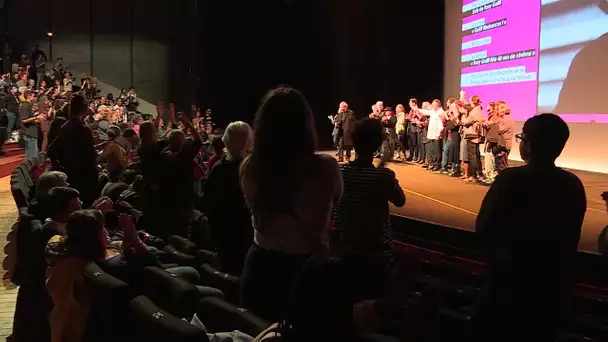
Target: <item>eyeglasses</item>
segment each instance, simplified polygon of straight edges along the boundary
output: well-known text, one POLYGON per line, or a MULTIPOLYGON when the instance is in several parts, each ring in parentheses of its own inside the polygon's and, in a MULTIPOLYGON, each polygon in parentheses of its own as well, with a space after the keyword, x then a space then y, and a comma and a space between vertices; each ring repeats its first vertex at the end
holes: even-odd
POLYGON ((525 139, 525 138, 523 133, 517 133, 519 134, 515 134, 515 138, 517 143, 519 143, 526 140, 525 139))

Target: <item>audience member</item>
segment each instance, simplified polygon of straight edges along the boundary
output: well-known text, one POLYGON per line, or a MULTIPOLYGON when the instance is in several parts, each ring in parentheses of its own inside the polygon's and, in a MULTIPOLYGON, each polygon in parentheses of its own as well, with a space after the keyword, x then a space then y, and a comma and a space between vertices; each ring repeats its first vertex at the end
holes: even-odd
POLYGON ((90 262, 104 260, 106 256, 107 236, 103 223, 103 218, 97 210, 83 210, 72 213, 66 225, 67 235, 65 242, 65 256, 61 257, 50 269, 47 285, 48 292, 54 304, 49 317, 51 336, 51 342, 80 341, 84 333, 92 303, 92 297, 82 290, 84 286, 84 268, 90 262))
POLYGON ((241 305, 269 320, 278 320, 285 301, 289 285, 305 260, 312 254, 329 248, 328 234, 332 208, 342 196, 342 178, 337 162, 331 156, 315 154, 317 139, 312 111, 303 95, 293 88, 279 87, 268 92, 264 97, 255 117, 254 130, 255 145, 252 154, 243 163, 241 170, 242 187, 247 204, 251 211, 254 228, 254 243, 247 256, 241 281, 241 305))
POLYGON ((95 150, 91 131, 83 122, 87 107, 85 100, 82 96, 75 94, 72 98, 70 105, 70 118, 61 128, 57 139, 49 147, 49 156, 53 164, 54 169, 63 171, 67 174, 70 184, 80 192, 82 201, 85 208, 89 207, 98 196, 98 192, 97 181, 98 177, 97 164, 97 154, 95 150))
POLYGON ((252 145, 252 131, 249 125, 240 121, 229 124, 222 139, 227 151, 226 155, 219 160, 211 170, 203 188, 203 211, 207 214, 212 231, 211 235, 214 243, 223 262, 223 269, 230 274, 240 275, 242 271, 247 252, 253 243, 253 230, 251 224, 251 214, 245 203, 243 193, 241 189, 239 172, 242 162, 252 145))
POLYGON ((347 164, 341 166, 344 183, 344 194, 334 210, 334 237, 331 249, 344 256, 358 278, 353 281, 353 287, 360 290, 356 295, 357 299, 371 299, 380 295, 385 277, 385 272, 391 263, 393 254, 393 236, 391 228, 388 202, 400 207, 405 204, 405 195, 399 184, 393 171, 383 167, 374 167, 373 162, 374 152, 379 148, 384 138, 382 124, 377 120, 368 118, 356 123, 352 137, 357 156, 355 160, 347 164))
POLYGON ((56 187, 64 186, 68 186, 67 180, 67 176, 65 173, 58 171, 50 171, 44 173, 36 180, 35 189, 35 196, 30 203, 28 210, 29 213, 38 219, 43 221, 50 216, 50 209, 53 201, 49 197, 51 190, 56 187))
POLYGON ((553 114, 542 114, 528 119, 524 125, 522 133, 516 136, 520 141, 520 153, 525 162, 525 166, 506 169, 498 176, 484 199, 477 220, 477 230, 487 241, 491 259, 488 283, 476 322, 478 341, 514 341, 524 336, 531 341, 554 341, 556 328, 560 326, 565 303, 573 284, 574 263, 586 206, 585 190, 580 180, 573 174, 555 166, 554 161, 561 153, 569 137, 569 128, 561 118, 553 114))
POLYGON ((23 138, 25 142, 25 159, 29 159, 35 156, 38 152, 38 125, 37 123, 38 119, 37 112, 39 107, 37 103, 34 103, 34 94, 30 90, 24 92, 25 102, 20 105, 19 114, 21 125, 21 130, 23 133, 23 138))

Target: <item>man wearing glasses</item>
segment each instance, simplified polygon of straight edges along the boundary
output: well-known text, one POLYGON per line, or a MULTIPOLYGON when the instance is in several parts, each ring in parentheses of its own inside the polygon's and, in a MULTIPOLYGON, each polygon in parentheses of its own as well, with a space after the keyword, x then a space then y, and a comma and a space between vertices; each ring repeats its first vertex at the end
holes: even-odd
POLYGON ((520 142, 520 152, 526 166, 505 169, 496 179, 483 201, 476 223, 476 230, 485 239, 490 259, 488 283, 482 296, 478 312, 474 318, 476 341, 515 341, 524 336, 527 341, 555 341, 555 331, 561 322, 564 303, 571 291, 576 254, 586 207, 585 191, 581 181, 574 174, 555 166, 555 161, 562 151, 569 137, 569 129, 565 122, 555 114, 541 114, 526 121, 522 133, 515 135, 520 142))

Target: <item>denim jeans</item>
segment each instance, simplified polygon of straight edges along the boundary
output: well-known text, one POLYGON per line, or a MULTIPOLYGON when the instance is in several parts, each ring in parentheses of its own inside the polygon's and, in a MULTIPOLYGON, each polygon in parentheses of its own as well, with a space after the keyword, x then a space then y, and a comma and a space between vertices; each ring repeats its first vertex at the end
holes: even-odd
POLYGON ((24 134, 23 138, 25 142, 25 160, 32 158, 38 154, 38 139, 35 137, 30 137, 24 134))
POLYGON ((6 127, 7 133, 7 139, 11 139, 11 135, 13 130, 14 130, 17 120, 17 116, 16 114, 11 112, 7 112, 6 114, 8 123, 7 124, 7 129, 6 127))
POLYGON ((39 72, 37 72, 36 75, 36 89, 39 89, 41 81, 44 79, 44 75, 46 74, 39 72))
POLYGON ((449 158, 450 149, 452 141, 452 139, 453 138, 449 137, 444 141, 442 160, 442 169, 447 169, 450 161, 449 158))

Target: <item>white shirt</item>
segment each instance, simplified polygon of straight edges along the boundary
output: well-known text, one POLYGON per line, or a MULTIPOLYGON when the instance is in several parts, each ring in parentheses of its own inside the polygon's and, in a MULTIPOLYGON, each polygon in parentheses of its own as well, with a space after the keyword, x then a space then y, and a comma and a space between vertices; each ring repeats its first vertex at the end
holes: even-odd
POLYGON ((419 109, 419 112, 424 115, 429 117, 429 124, 427 134, 427 138, 432 140, 436 140, 440 138, 444 127, 442 118, 446 115, 442 107, 435 110, 429 110, 419 109))

